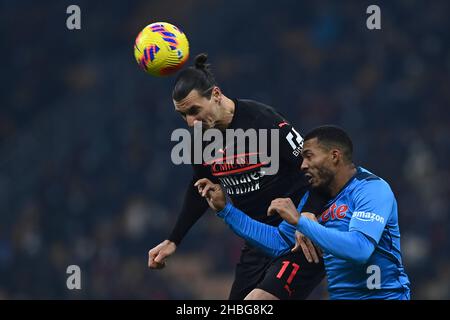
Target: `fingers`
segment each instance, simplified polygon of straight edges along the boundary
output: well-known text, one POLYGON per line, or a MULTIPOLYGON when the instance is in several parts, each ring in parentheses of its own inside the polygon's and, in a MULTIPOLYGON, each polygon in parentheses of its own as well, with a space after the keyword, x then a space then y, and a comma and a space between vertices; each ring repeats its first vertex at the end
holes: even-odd
POLYGON ((194 186, 197 187, 199 193, 201 194, 204 188, 207 184, 208 183, 206 178, 202 179, 201 179, 195 182, 194 186))
POLYGON ((156 247, 150 250, 149 253, 148 263, 148 267, 152 269, 160 269, 165 267, 165 262, 164 260, 166 256, 161 250, 161 244, 156 247))
POLYGON ((164 267, 165 267, 166 262, 164 261, 169 257, 175 252, 176 248, 177 247, 175 243, 169 240, 164 240, 164 241, 155 247, 151 249, 148 253, 148 267, 154 269, 160 269, 164 267))
POLYGON ((154 249, 153 249, 149 251, 148 266, 149 268, 156 269, 160 269, 164 267, 164 263, 160 263, 162 262, 157 260, 158 255, 155 251, 154 249))
POLYGON ((295 244, 293 248, 292 247, 291 252, 297 252, 299 251, 301 247, 300 244, 299 237, 301 237, 301 233, 300 233, 297 231, 295 231, 295 244))
POLYGON ((151 249, 148 253, 149 257, 149 267, 152 262, 153 262, 157 255, 157 251, 155 249, 157 248, 155 248, 151 249))
POLYGON ((279 213, 281 216, 282 212, 280 212, 284 209, 288 209, 291 205, 296 209, 292 202, 293 201, 289 198, 277 198, 273 200, 272 201, 267 212, 268 215, 272 215, 276 213, 279 213))
POLYGON ((319 263, 319 257, 317 253, 315 248, 310 239, 306 238, 305 237, 306 246, 307 246, 311 256, 315 263, 319 263))
POLYGON ((298 223, 299 215, 297 209, 290 198, 279 198, 272 201, 268 209, 267 214, 270 216, 278 213, 281 218, 290 224, 294 225, 298 223))
POLYGON ((201 193, 202 197, 205 197, 208 193, 210 191, 216 191, 216 186, 214 184, 210 183, 211 184, 207 184, 204 188, 201 193))
POLYGON ((149 263, 149 268, 154 269, 161 269, 165 267, 165 262, 161 263, 153 261, 150 265, 149 263))
POLYGON ((314 263, 319 263, 319 258, 316 251, 314 246, 310 240, 301 233, 297 231, 295 233, 296 242, 294 248, 290 251, 294 252, 299 251, 299 248, 301 248, 305 257, 309 263, 316 262, 314 263))
POLYGON ((307 212, 302 212, 301 214, 302 216, 307 218, 311 220, 316 222, 318 221, 316 217, 313 213, 307 212))
POLYGON ((275 214, 279 213, 278 208, 279 210, 282 199, 281 198, 277 198, 273 200, 272 201, 267 211, 267 215, 270 216, 274 215, 275 214))
POLYGON ((206 178, 202 178, 204 179, 200 179, 193 185, 197 187, 198 191, 202 197, 205 197, 208 193, 210 191, 216 191, 216 185, 206 178))
POLYGON ((165 267, 165 255, 161 253, 162 252, 157 253, 154 251, 150 250, 149 252, 148 267, 152 269, 161 269, 165 267))
POLYGON ((160 254, 158 254, 154 260, 155 263, 158 264, 162 264, 166 263, 164 261, 166 257, 165 255, 160 252, 160 254))
POLYGON ((315 247, 311 240, 306 237, 302 234, 300 232, 296 231, 295 235, 296 239, 296 241, 295 245, 291 251, 294 252, 299 251, 300 247, 301 248, 308 262, 312 263, 314 260, 314 263, 319 263, 321 255, 322 254, 320 250, 315 247))
POLYGON ((197 180, 194 184, 195 187, 199 187, 199 186, 203 187, 208 184, 209 184, 213 183, 209 180, 210 179, 204 178, 197 180))
POLYGON ((310 264, 311 262, 312 264, 313 260, 307 245, 306 244, 303 240, 302 238, 299 242, 299 244, 305 256, 305 257, 310 264))
POLYGON ((268 209, 267 211, 267 215, 270 216, 271 216, 277 213, 277 209, 276 206, 275 206, 271 204, 268 209))

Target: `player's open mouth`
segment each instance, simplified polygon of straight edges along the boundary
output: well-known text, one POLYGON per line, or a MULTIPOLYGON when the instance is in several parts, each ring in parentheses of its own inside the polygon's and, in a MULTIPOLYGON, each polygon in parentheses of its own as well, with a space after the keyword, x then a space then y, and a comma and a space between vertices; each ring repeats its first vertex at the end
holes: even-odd
POLYGON ((309 173, 305 173, 305 177, 307 180, 309 184, 311 184, 313 179, 312 175, 309 173))

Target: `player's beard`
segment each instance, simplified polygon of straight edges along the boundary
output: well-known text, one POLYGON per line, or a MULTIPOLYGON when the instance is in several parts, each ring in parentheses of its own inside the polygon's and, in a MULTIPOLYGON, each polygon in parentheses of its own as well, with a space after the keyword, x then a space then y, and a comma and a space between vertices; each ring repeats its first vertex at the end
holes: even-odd
POLYGON ((214 115, 210 115, 206 117, 205 117, 203 121, 202 120, 202 125, 204 130, 211 129, 216 129, 217 127, 217 119, 216 121, 214 115))
POLYGON ((221 131, 224 131, 227 127, 227 126, 222 119, 217 119, 213 121, 212 120, 212 124, 211 127, 217 129, 221 131))
POLYGON ((317 182, 317 183, 313 188, 318 190, 319 192, 330 193, 329 187, 334 177, 334 173, 329 169, 327 167, 323 166, 324 167, 318 167, 315 175, 314 178, 317 182))

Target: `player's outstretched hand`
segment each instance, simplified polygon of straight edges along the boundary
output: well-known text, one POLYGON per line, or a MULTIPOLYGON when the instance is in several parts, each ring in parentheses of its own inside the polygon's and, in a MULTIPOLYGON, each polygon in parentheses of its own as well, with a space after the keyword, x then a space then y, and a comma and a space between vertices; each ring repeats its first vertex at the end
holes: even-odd
POLYGON ((309 239, 301 233, 298 231, 296 231, 295 234, 296 241, 295 245, 291 251, 294 252, 298 252, 296 251, 302 250, 304 254, 306 259, 311 263, 314 261, 315 263, 319 263, 319 259, 322 255, 322 253, 320 249, 314 246, 310 239, 309 239))
POLYGON ((164 241, 149 251, 148 256, 149 254, 148 263, 148 267, 152 269, 160 269, 165 267, 165 260, 175 252, 176 248, 176 244, 173 242, 168 240, 164 240, 164 241))
POLYGON ((194 185, 198 190, 199 194, 206 199, 209 205, 212 209, 216 211, 220 211, 224 208, 226 204, 226 200, 225 195, 223 191, 220 186, 220 185, 212 183, 209 179, 204 178, 197 181, 194 185))
MULTIPOLYGON (((291 199, 289 198, 277 198, 271 202, 271 204, 268 209, 268 215, 272 215, 278 213, 284 220, 293 225, 297 225, 300 215, 291 199)), ((319 255, 311 241, 299 232, 296 232, 296 244, 292 250, 293 251, 297 251, 301 248, 306 258, 310 263, 314 261, 315 263, 319 263, 319 255)), ((301 216, 305 216, 310 219, 315 219, 315 216, 313 214, 304 212, 301 216), (308 216, 312 214, 312 217, 308 216)))

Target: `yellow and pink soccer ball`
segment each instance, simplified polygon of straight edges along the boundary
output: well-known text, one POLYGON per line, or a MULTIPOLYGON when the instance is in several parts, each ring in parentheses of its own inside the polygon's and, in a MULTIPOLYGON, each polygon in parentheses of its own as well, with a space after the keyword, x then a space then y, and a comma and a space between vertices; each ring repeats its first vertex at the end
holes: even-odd
POLYGON ((164 76, 172 74, 181 68, 186 62, 189 56, 189 43, 187 37, 178 27, 166 22, 156 22, 146 26, 138 35, 135 41, 134 50, 134 54, 137 62, 144 71, 155 76, 164 76))

